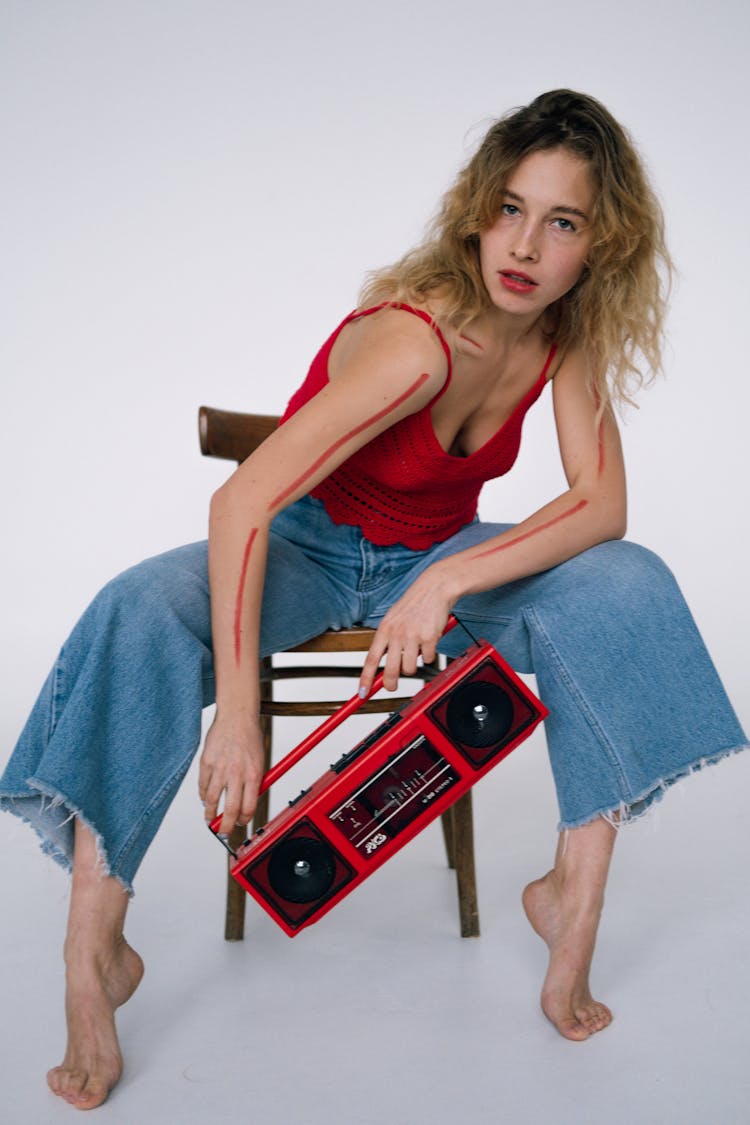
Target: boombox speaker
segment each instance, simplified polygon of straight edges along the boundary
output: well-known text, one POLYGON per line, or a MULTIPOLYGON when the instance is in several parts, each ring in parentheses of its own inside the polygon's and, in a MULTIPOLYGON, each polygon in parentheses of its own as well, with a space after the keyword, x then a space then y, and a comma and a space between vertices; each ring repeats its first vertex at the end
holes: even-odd
MULTIPOLYGON (((231 875, 290 936, 319 919, 523 741, 549 712, 490 644, 478 641, 336 762, 315 782, 232 854, 231 875)), ((364 702, 357 694, 263 776, 262 793, 364 702)), ((230 851, 226 838, 219 835, 220 815, 209 826, 230 851)), ((382 687, 382 672, 373 682, 370 697, 382 687)), ((458 623, 452 616, 445 632, 458 623)))

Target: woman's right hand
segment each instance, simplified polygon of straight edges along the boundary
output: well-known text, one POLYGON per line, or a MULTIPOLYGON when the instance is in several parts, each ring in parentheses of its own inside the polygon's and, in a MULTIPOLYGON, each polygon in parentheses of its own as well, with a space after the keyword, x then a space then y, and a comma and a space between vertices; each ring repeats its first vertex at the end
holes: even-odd
POLYGON ((223 811, 220 832, 228 834, 238 825, 246 825, 252 817, 257 803, 259 787, 263 776, 264 755, 262 734, 258 719, 247 715, 222 716, 218 712, 208 732, 200 762, 199 781, 199 795, 204 804, 206 821, 210 823, 217 815, 223 797, 223 811))

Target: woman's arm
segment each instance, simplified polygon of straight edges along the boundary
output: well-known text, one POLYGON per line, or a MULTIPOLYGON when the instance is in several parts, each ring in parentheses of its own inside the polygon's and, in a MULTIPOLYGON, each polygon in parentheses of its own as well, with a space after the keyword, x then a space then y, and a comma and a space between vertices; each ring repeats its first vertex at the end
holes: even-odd
POLYGON ((214 818, 224 794, 223 832, 249 820, 255 808, 263 765, 259 715, 259 627, 269 529, 275 515, 314 487, 360 447, 404 417, 429 404, 447 378, 447 359, 433 331, 422 321, 403 311, 386 310, 370 317, 342 340, 341 360, 332 365, 329 384, 268 438, 212 497, 209 524, 209 569, 217 710, 201 759, 199 787, 207 821, 214 818))
POLYGON ((568 354, 555 377, 553 387, 556 426, 568 490, 509 531, 438 562, 424 572, 383 618, 365 663, 359 691, 368 692, 379 663, 385 657, 385 687, 394 691, 400 671, 414 673, 419 653, 425 661, 434 659, 437 643, 453 605, 461 596, 490 589, 550 568, 603 541, 623 537, 626 525, 626 496, 625 473, 617 424, 611 411, 606 411, 598 425, 596 421, 596 404, 587 388, 585 361, 577 350, 568 354))

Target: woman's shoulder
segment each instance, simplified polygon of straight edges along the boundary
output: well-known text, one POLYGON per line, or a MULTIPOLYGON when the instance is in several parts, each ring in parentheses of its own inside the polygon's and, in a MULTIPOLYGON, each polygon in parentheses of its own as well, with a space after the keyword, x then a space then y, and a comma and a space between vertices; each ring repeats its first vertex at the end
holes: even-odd
POLYGON ((563 347, 558 346, 553 339, 550 350, 551 357, 546 373, 547 381, 555 381, 558 385, 565 381, 589 381, 592 367, 590 357, 582 344, 574 342, 563 347))
POLYGON ((398 354, 400 361, 407 365, 424 363, 434 370, 436 361, 443 374, 449 374, 452 366, 452 357, 450 345, 431 308, 420 304, 403 302, 393 299, 373 306, 359 307, 352 312, 341 327, 332 357, 334 363, 348 360, 364 350, 380 352, 385 356, 398 354))

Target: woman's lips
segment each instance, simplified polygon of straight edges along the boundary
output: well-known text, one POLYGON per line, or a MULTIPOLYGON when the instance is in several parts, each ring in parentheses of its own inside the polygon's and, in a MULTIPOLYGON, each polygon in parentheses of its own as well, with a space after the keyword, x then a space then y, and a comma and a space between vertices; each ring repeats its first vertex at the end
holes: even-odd
POLYGON ((498 274, 502 285, 507 289, 516 293, 526 293, 532 290, 537 284, 533 279, 524 273, 513 271, 499 271, 498 274))

